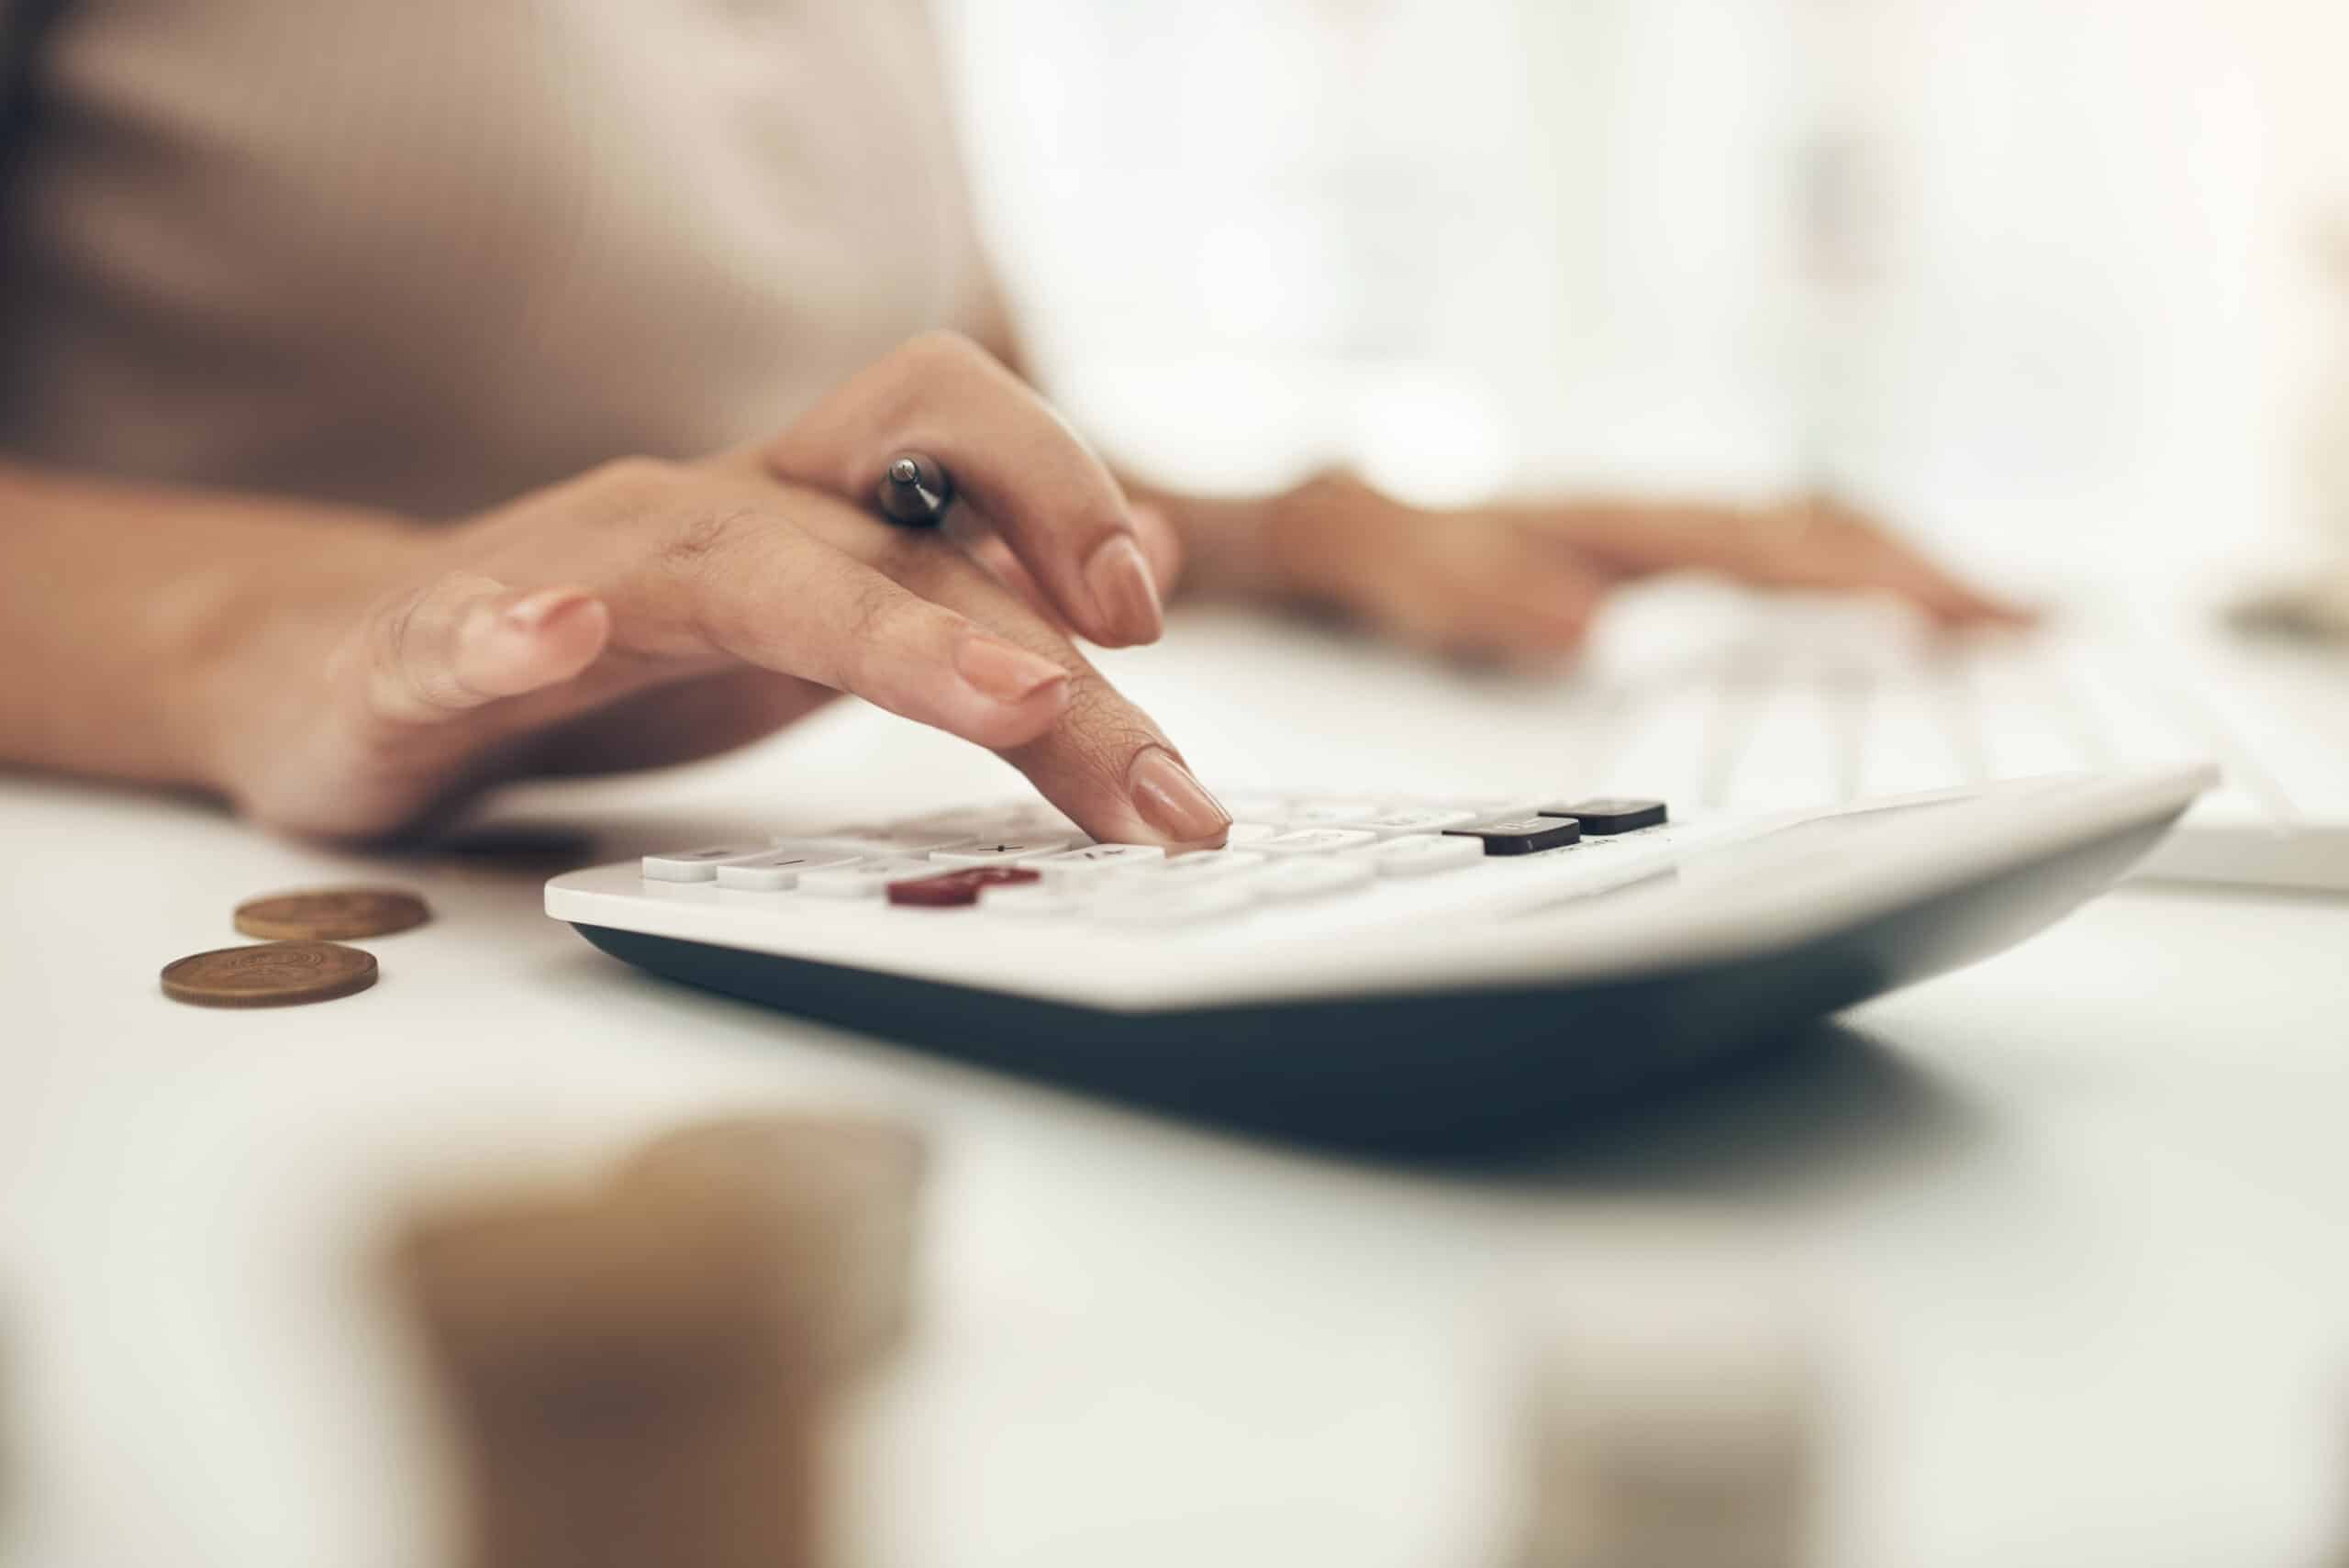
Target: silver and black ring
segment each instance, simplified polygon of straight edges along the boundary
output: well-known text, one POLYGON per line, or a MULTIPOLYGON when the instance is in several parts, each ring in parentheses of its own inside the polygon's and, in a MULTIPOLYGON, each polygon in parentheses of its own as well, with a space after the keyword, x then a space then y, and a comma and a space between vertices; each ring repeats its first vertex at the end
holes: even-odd
POLYGON ((907 527, 938 527, 954 501, 955 488, 952 476, 934 460, 921 453, 907 452, 896 455, 885 467, 876 490, 876 501, 882 514, 889 522, 907 527))

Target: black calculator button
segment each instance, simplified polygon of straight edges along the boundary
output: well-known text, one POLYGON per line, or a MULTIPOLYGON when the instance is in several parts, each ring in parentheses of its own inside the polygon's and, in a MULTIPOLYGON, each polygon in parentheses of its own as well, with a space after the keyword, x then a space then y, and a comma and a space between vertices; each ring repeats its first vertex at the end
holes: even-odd
POLYGON ((1634 798, 1596 798, 1583 801, 1542 806, 1537 810, 1543 817, 1578 820, 1586 834, 1601 836, 1628 832, 1663 824, 1667 820, 1667 807, 1664 801, 1634 798))
POLYGON ((1444 830, 1447 836, 1472 837, 1482 840, 1486 856, 1521 855, 1573 844, 1581 838, 1582 827, 1575 821, 1542 815, 1467 825, 1444 830))

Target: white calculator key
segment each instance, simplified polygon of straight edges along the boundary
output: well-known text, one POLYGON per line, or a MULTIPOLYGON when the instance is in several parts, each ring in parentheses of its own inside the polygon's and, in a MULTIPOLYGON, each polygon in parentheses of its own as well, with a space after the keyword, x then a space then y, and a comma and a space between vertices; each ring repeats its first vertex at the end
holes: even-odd
POLYGON ((769 852, 770 846, 736 844, 643 856, 640 873, 646 879, 676 882, 703 882, 714 880, 718 866, 728 862, 755 858, 769 852))
POLYGON ((1341 800, 1313 800, 1295 803, 1285 811, 1284 819, 1294 827, 1348 825, 1379 815, 1379 806, 1375 802, 1341 800))
POLYGON ((879 830, 885 836, 904 834, 973 835, 988 831, 1010 817, 1008 807, 948 809, 891 821, 879 830))
POLYGON ((1226 849, 1191 852, 1166 860, 1161 868, 1151 873, 1152 881, 1163 884, 1171 881, 1183 885, 1220 879, 1267 864, 1267 857, 1248 851, 1226 849))
POLYGON ((1049 882, 1097 877, 1121 872, 1151 868, 1164 862, 1166 857, 1163 847, 1128 844, 1097 844, 1057 851, 1024 862, 1028 868, 1042 873, 1049 882))
POLYGON ((1476 863, 1484 859, 1482 841, 1472 838, 1426 834, 1394 838, 1363 853, 1358 857, 1382 876, 1417 876, 1476 863))
POLYGON ((980 866, 1010 863, 1041 858, 1072 847, 1067 837, 982 840, 953 849, 932 851, 928 857, 933 863, 953 866, 980 866))
POLYGON ((829 896, 865 897, 881 895, 889 883, 935 873, 938 869, 934 862, 905 856, 867 856, 842 864, 802 872, 798 879, 797 892, 829 896))
POLYGON ((1517 818, 1535 815, 1542 802, 1559 797, 1553 795, 1516 795, 1448 799, 1431 804, 1468 811, 1475 821, 1493 821, 1517 818))
POLYGON ((1233 847, 1255 842, 1281 832, 1282 828, 1273 822, 1236 819, 1230 825, 1227 837, 1227 845, 1233 847))
POLYGON ((820 835, 820 842, 841 846, 856 854, 924 857, 938 850, 962 847, 980 841, 973 833, 958 831, 874 828, 862 833, 841 833, 820 835))
POLYGON ((1059 915, 1078 909, 1080 901, 1076 892, 1065 886, 1044 884, 1019 884, 985 887, 979 891, 978 906, 982 911, 1025 917, 1059 915))
POLYGON ((1468 810, 1453 807, 1413 806, 1387 810, 1376 816, 1351 822, 1346 826, 1387 839, 1409 835, 1435 834, 1478 819, 1475 814, 1468 810))
POLYGON ((776 848, 763 854, 718 865, 715 878, 721 887, 750 891, 782 891, 793 888, 803 871, 848 864, 861 857, 829 849, 800 845, 776 848))
POLYGON ((1330 828, 1308 828, 1289 830, 1268 837, 1249 840, 1250 852, 1283 856, 1333 853, 1360 848, 1377 842, 1376 835, 1364 831, 1330 828))
POLYGON ((1375 868, 1360 856, 1299 856, 1274 862, 1249 876, 1244 885, 1260 896, 1273 901, 1317 897, 1367 884, 1375 875, 1375 868))
POLYGON ((1230 915, 1247 909, 1256 896, 1240 879, 1219 881, 1203 885, 1168 885, 1160 879, 1138 877, 1117 884, 1115 892, 1090 904, 1085 914, 1091 918, 1110 925, 1179 925, 1230 915))

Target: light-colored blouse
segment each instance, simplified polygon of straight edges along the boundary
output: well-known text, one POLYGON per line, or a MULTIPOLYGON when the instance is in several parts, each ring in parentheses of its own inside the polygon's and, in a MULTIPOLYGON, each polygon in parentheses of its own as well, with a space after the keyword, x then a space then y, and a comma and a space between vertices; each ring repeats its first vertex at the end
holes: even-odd
POLYGON ((910 333, 936 324, 975 328, 987 297, 931 30, 917 0, 69 0, 37 61, 35 111, 0 210, 0 452, 67 470, 333 498, 430 517, 458 516, 626 453, 689 456, 764 434, 910 333))

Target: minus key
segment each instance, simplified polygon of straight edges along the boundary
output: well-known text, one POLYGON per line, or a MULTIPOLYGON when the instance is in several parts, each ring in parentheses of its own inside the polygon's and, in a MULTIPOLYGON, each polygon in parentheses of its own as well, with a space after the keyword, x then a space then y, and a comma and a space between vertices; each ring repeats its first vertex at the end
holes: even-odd
POLYGON ((1595 836, 1613 835, 1661 825, 1667 821, 1667 807, 1663 800, 1633 798, 1605 797, 1565 803, 1542 805, 1536 808, 1540 816, 1577 820, 1586 833, 1595 836))
POLYGON ((1474 838, 1481 840, 1486 856, 1509 856, 1523 855, 1573 844, 1580 840, 1583 828, 1575 820, 1545 816, 1532 816, 1471 824, 1445 829, 1445 836, 1474 838))

